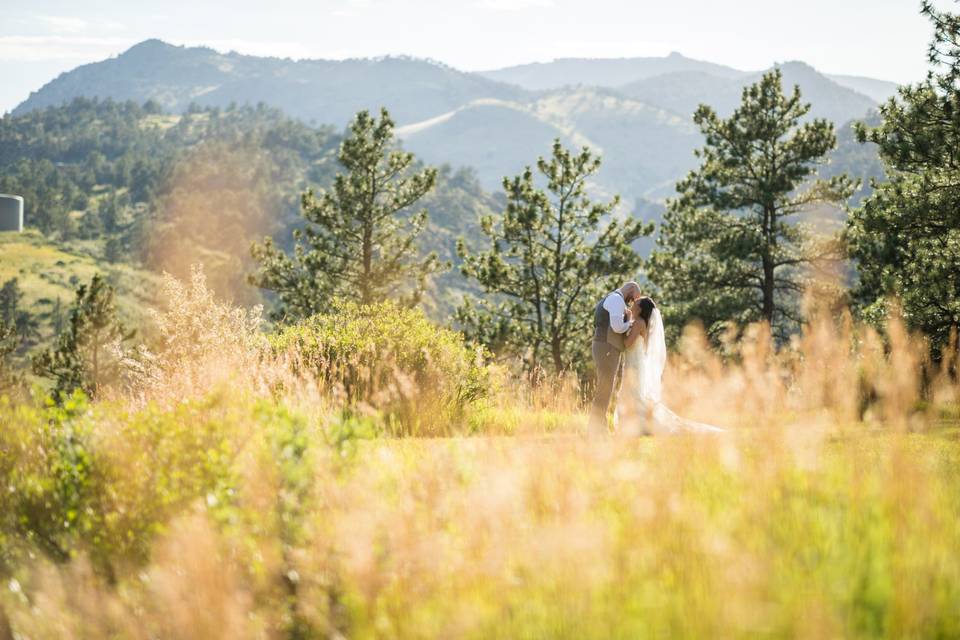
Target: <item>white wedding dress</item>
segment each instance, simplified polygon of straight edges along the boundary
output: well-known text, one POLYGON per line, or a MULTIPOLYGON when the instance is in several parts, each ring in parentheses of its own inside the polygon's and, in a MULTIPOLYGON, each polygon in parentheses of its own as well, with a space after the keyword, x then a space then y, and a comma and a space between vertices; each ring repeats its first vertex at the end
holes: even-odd
POLYGON ((725 430, 714 426, 681 418, 662 403, 662 376, 667 360, 664 327, 660 310, 655 308, 651 316, 646 340, 638 340, 625 352, 621 388, 615 411, 615 430, 629 435, 687 433, 719 433, 725 430))

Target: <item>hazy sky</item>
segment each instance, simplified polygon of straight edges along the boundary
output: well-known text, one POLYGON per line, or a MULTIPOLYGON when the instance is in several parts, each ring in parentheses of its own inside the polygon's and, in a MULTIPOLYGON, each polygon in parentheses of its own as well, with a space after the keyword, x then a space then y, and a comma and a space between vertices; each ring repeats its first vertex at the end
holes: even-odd
MULTIPOLYGON (((298 58, 335 58, 404 54, 437 59, 463 70, 478 70, 561 57, 617 57, 666 55, 671 51, 748 70, 765 68, 776 62, 801 59, 826 72, 863 75, 902 82, 921 79, 926 69, 925 52, 931 28, 919 14, 919 0, 312 0, 233 0, 227 3, 204 0, 166 0, 157 3, 138 0, 2 0, 4 17, 0 25, 0 113, 10 109, 60 72, 119 53, 136 42, 153 36, 177 44, 205 44, 220 50, 298 58)), ((956 7, 952 0, 940 0, 938 7, 956 7)))

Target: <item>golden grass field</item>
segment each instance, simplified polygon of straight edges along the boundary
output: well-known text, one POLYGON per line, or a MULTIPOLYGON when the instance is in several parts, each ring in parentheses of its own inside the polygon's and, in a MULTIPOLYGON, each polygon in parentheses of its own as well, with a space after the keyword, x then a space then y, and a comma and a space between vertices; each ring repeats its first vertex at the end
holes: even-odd
MULTIPOLYGON (((893 319, 884 337, 843 318, 820 317, 792 344, 775 351, 763 327, 752 328, 720 358, 695 330, 687 333, 668 369, 665 398, 680 414, 726 426, 726 434, 647 437, 587 436, 576 390, 569 385, 531 391, 503 372, 490 370, 489 393, 456 413, 443 410, 443 380, 419 387, 402 350, 372 352, 362 339, 335 363, 329 355, 347 347, 323 323, 265 345, 253 314, 216 302, 196 276, 192 283, 165 285, 169 307, 156 318, 162 343, 140 381, 111 389, 96 403, 77 398, 61 408, 9 403, 0 408, 0 470, 9 488, 0 495, 3 629, 20 638, 849 638, 960 637, 960 390, 952 373, 956 352, 937 365, 928 361, 925 343, 893 319), (368 385, 363 399, 351 395, 360 369, 368 385)), ((449 351, 444 362, 421 360, 417 367, 460 375, 449 351)), ((402 319, 405 340, 429 326, 402 319)), ((353 320, 336 329, 350 335, 353 320)))

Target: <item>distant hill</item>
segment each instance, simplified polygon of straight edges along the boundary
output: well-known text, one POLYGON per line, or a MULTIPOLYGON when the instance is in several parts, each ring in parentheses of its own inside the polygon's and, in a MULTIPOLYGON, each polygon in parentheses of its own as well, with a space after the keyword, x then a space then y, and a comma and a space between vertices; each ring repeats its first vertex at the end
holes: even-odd
MULTIPOLYGON (((742 84, 758 76, 758 72, 738 70, 727 66, 685 57, 681 53, 674 52, 667 56, 611 59, 559 59, 544 63, 533 63, 480 72, 484 76, 490 79, 513 84, 534 91, 550 90, 577 84, 614 88, 661 76, 679 79, 698 78, 706 82, 700 95, 709 95, 708 90, 718 85, 717 80, 740 80, 742 84)), ((825 77, 842 87, 860 93, 878 103, 883 102, 896 93, 898 84, 889 81, 857 76, 824 74, 825 77)), ((780 66, 787 67, 795 63, 786 63, 780 66)))
POLYGON ((81 244, 66 244, 51 240, 33 229, 22 233, 0 232, 0 284, 16 277, 24 298, 21 303, 23 309, 29 309, 38 322, 38 335, 28 342, 46 346, 54 340, 56 325, 67 325, 69 310, 75 299, 75 290, 80 283, 88 283, 95 273, 102 273, 116 289, 120 314, 129 327, 144 327, 148 322, 148 309, 156 304, 160 278, 158 274, 127 264, 110 264, 84 249, 81 244))
MULTIPOLYGON (((764 72, 751 73, 734 78, 725 78, 701 72, 679 72, 643 79, 623 86, 618 90, 632 98, 686 115, 692 115, 700 103, 710 104, 723 116, 729 115, 740 102, 743 88, 758 81, 764 72)), ((782 73, 785 90, 790 91, 794 85, 799 85, 804 101, 812 103, 811 116, 827 118, 839 126, 853 119, 862 118, 877 105, 877 101, 843 85, 802 62, 789 62, 778 66, 782 73)))
POLYGON ((880 104, 897 94, 898 85, 893 82, 858 76, 832 75, 827 74, 827 77, 838 84, 858 92, 869 97, 880 104))
MULTIPOLYGON (((746 72, 674 53, 664 57, 609 59, 563 59, 477 73, 465 73, 436 62, 405 57, 335 61, 279 59, 218 52, 210 48, 174 46, 156 39, 142 42, 116 57, 79 67, 52 80, 15 108, 14 116, 42 107, 62 105, 76 97, 97 97, 142 103, 155 100, 165 111, 184 112, 192 103, 203 107, 264 102, 304 121, 343 127, 357 110, 387 106, 401 126, 439 117, 485 99, 524 104, 539 100, 543 93, 578 85, 619 90, 631 99, 688 117, 701 101, 715 106, 724 113, 738 101, 741 87, 758 79, 760 72, 746 72)), ((895 92, 895 83, 852 76, 826 76, 800 61, 781 64, 788 85, 798 84, 819 114, 841 123, 860 116, 895 92)))
POLYGON ((426 161, 432 163, 448 162, 455 157, 458 163, 474 168, 483 185, 490 189, 498 189, 503 176, 515 174, 525 166, 535 162, 537 153, 547 153, 553 140, 559 136, 567 145, 572 142, 571 138, 555 125, 540 118, 524 104, 515 102, 483 100, 467 104, 440 117, 398 129, 397 133, 407 148, 426 161))
POLYGON ((79 67, 61 75, 35 92, 13 111, 14 115, 49 106, 57 106, 81 96, 131 100, 142 103, 152 99, 169 111, 183 111, 191 104, 225 107, 232 102, 239 104, 265 102, 305 121, 342 126, 360 109, 376 109, 386 104, 400 123, 422 120, 444 113, 478 98, 491 97, 512 100, 524 98, 524 90, 428 61, 406 58, 361 59, 340 61, 277 59, 218 52, 208 48, 174 46, 158 40, 147 40, 131 48, 117 57, 79 67))
POLYGON ((626 199, 660 196, 671 191, 674 179, 692 167, 692 150, 699 142, 699 134, 687 119, 608 90, 579 86, 548 93, 529 103, 479 101, 430 121, 402 128, 397 132, 407 147, 429 162, 449 162, 452 157, 476 169, 481 182, 489 189, 498 188, 503 176, 514 175, 535 162, 538 156, 547 154, 555 137, 574 147, 588 146, 603 156, 603 167, 594 184, 595 189, 610 194, 619 193, 626 199))
MULTIPOLYGON (((36 274, 24 282, 33 298, 55 299, 41 287, 42 281, 70 288, 89 276, 89 264, 110 265, 110 273, 144 270, 187 276, 191 264, 204 263, 211 286, 221 295, 249 303, 260 302, 260 295, 245 280, 253 268, 249 246, 269 234, 288 247, 292 229, 303 224, 299 211, 300 194, 309 187, 328 188, 340 167, 335 155, 343 136, 327 127, 314 128, 266 106, 196 109, 184 114, 165 114, 155 102, 141 106, 133 102, 78 98, 63 106, 0 117, 0 192, 25 195, 27 227, 43 232, 43 242, 62 252, 87 256, 83 261, 69 259, 46 249, 21 248, 21 237, 15 234, 0 244, 0 274, 16 275, 18 268, 37 258, 36 274)), ((455 261, 457 238, 478 239, 480 217, 500 208, 499 200, 483 189, 472 170, 441 166, 436 189, 418 204, 430 212, 430 226, 422 238, 424 251, 436 251, 444 261, 455 261)), ((464 282, 455 271, 440 277, 430 303, 439 318, 449 311, 464 282)))
POLYGON ((545 63, 532 63, 483 72, 479 74, 489 79, 513 84, 531 90, 549 90, 577 84, 605 87, 615 87, 646 78, 676 72, 701 72, 721 78, 735 78, 745 75, 744 72, 725 66, 692 59, 675 52, 665 57, 646 57, 611 59, 594 59, 576 58, 560 59, 545 63))
POLYGON ((672 112, 690 118, 701 103, 709 104, 722 114, 730 113, 740 102, 743 85, 739 78, 734 79, 715 76, 701 71, 681 71, 641 79, 624 85, 618 88, 621 93, 631 98, 672 112))
MULTIPOLYGON (((398 132, 407 146, 430 162, 462 163, 475 167, 483 184, 490 189, 497 188, 503 175, 513 175, 548 151, 551 138, 559 137, 568 144, 587 145, 603 155, 604 165, 594 185, 605 192, 621 194, 625 199, 658 200, 673 194, 674 182, 697 164, 693 152, 703 141, 692 122, 692 114, 701 102, 711 104, 725 117, 740 103, 743 87, 760 79, 761 72, 731 78, 714 76, 703 71, 679 71, 646 78, 615 89, 581 85, 541 92, 526 102, 477 101, 431 120, 409 125, 398 132)), ((804 63, 791 62, 781 66, 786 91, 799 84, 804 100, 812 104, 811 117, 828 118, 839 127, 854 119, 864 118, 877 104, 870 98, 841 86, 804 63)))
MULTIPOLYGON (((672 195, 675 182, 697 163, 692 152, 703 142, 691 119, 698 104, 709 103, 725 116, 739 103, 743 86, 759 79, 761 72, 748 72, 675 54, 659 58, 567 59, 478 73, 465 73, 436 62, 402 57, 342 61, 277 59, 218 52, 205 47, 180 47, 149 39, 114 58, 76 68, 51 81, 14 110, 16 117, 83 96, 148 103, 171 118, 193 110, 230 109, 230 105, 265 103, 302 123, 331 126, 340 132, 358 109, 388 107, 400 127, 398 133, 405 146, 430 163, 472 168, 477 190, 498 191, 503 177, 515 174, 549 152, 554 137, 574 146, 588 145, 603 156, 603 168, 591 186, 598 195, 620 194, 629 208, 636 201, 644 211, 657 211, 647 203, 672 195)), ((896 85, 874 79, 825 75, 801 61, 780 64, 787 89, 799 84, 805 100, 813 104, 812 116, 829 118, 840 128, 851 120, 864 118, 896 85)), ((287 174, 293 184, 302 185, 313 161, 303 156, 287 174)), ((861 152, 851 148, 842 156, 872 168, 871 148, 861 152)), ((287 145, 303 130, 285 123, 287 145)))

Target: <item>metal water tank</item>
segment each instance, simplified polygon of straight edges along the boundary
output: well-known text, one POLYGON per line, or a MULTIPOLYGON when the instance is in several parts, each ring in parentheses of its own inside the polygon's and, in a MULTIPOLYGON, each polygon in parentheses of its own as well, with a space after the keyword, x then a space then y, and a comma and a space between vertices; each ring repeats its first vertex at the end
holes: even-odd
POLYGON ((22 197, 18 196, 0 194, 0 232, 5 231, 23 232, 23 217, 24 201, 22 197))

